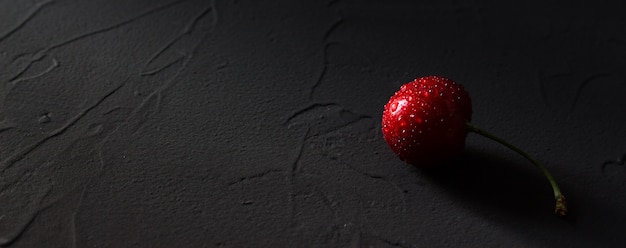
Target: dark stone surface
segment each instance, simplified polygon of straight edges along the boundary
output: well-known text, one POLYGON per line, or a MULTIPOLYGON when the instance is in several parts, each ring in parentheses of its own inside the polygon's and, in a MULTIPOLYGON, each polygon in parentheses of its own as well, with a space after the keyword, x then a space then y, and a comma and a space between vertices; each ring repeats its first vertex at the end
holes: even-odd
POLYGON ((522 3, 447 1, 420 3, 412 1, 216 1, 0 0, 0 244, 15 247, 624 247, 626 224, 626 104, 626 21, 619 1, 581 4, 548 2, 522 3), (446 76, 464 85, 473 97, 474 123, 522 147, 549 167, 570 202, 570 215, 564 220, 553 215, 552 191, 540 172, 520 156, 487 139, 470 134, 465 154, 446 167, 421 171, 399 161, 380 136, 380 119, 383 105, 400 85, 422 75, 446 76))

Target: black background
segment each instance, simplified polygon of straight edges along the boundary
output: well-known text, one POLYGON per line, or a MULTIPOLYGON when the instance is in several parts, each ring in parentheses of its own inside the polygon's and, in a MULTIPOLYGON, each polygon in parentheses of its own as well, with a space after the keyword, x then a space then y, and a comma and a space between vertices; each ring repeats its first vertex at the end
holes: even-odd
POLYGON ((622 247, 626 240, 626 154, 626 106, 626 21, 621 4, 598 1, 583 4, 554 2, 456 1, 210 1, 0 0, 0 244, 12 247, 562 247, 622 247), (565 219, 554 217, 552 191, 540 172, 520 156, 487 139, 470 134, 465 154, 448 167, 423 172, 398 160, 381 137, 380 120, 383 105, 400 85, 425 75, 442 75, 463 84, 471 94, 474 110, 473 123, 516 144, 545 164, 556 178, 570 203, 570 215, 565 219))

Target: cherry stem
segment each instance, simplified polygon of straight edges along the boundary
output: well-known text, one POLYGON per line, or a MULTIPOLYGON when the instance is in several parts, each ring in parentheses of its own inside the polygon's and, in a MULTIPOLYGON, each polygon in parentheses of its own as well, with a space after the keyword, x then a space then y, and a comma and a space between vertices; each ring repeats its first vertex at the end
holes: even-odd
POLYGON ((546 167, 541 164, 524 151, 501 138, 498 137, 482 129, 481 129, 469 122, 466 122, 466 126, 468 130, 472 132, 488 138, 497 142, 507 147, 516 152, 528 160, 533 164, 539 169, 540 169, 550 183, 554 192, 554 196, 556 201, 555 213, 557 216, 564 217, 567 213, 567 205, 564 194, 562 194, 558 185, 546 167))

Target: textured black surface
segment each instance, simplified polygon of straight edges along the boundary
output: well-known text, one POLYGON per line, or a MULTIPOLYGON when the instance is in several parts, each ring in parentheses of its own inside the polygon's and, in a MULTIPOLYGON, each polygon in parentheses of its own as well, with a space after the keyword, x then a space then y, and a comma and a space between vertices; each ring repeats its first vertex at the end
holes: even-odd
POLYGON ((411 1, 210 1, 0 0, 0 245, 12 247, 519 247, 622 247, 626 242, 626 130, 626 70, 626 21, 620 3, 599 2, 579 4, 442 1, 422 4, 411 1), (550 168, 570 203, 570 216, 564 220, 554 216, 550 185, 530 163, 495 143, 475 135, 468 136, 466 153, 448 167, 423 172, 399 161, 380 136, 380 119, 383 105, 400 85, 422 75, 443 75, 465 85, 473 98, 474 123, 520 146, 550 168))

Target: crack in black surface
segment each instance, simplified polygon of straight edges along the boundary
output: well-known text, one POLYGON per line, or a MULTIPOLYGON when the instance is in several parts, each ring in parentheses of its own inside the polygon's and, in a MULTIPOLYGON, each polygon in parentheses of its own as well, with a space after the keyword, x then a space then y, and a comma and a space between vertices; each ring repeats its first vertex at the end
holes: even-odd
POLYGON ((9 82, 13 88, 15 86, 19 83, 25 81, 36 79, 40 77, 44 76, 52 71, 60 65, 57 59, 56 58, 52 58, 52 63, 48 68, 41 72, 35 75, 28 77, 23 77, 19 78, 26 72, 26 70, 10 79, 9 82))
POLYGON ((71 228, 71 239, 72 248, 76 248, 78 240, 77 239, 76 217, 76 216, 81 205, 86 191, 87 191, 87 187, 85 186, 82 190, 79 197, 77 205, 73 212, 71 214, 70 228, 71 228))
POLYGON ((288 231, 291 232, 295 224, 295 213, 296 209, 295 198, 296 196, 294 191, 295 183, 295 178, 299 169, 298 163, 299 163, 304 153, 305 144, 311 128, 307 128, 305 132, 300 141, 300 145, 298 148, 296 156, 293 162, 289 166, 288 170, 286 171, 285 178, 287 185, 288 190, 287 191, 288 195, 288 199, 287 199, 290 210, 289 215, 289 220, 288 231))
POLYGON ((143 18, 151 15, 168 9, 187 0, 176 0, 153 8, 134 16, 127 19, 111 25, 98 29, 92 31, 77 35, 59 43, 53 44, 46 48, 40 51, 45 53, 53 49, 61 47, 80 40, 102 33, 113 30, 132 23, 137 21, 143 18))
POLYGON ((583 90, 585 87, 595 80, 606 77, 610 76, 610 74, 606 73, 600 73, 589 76, 585 79, 577 88, 570 107, 568 111, 573 112, 579 100, 583 90))
POLYGON ((248 181, 250 180, 262 178, 269 175, 274 173, 283 172, 283 170, 281 169, 267 169, 267 170, 257 173, 250 175, 240 177, 237 181, 235 181, 228 183, 228 186, 230 186, 248 181))
POLYGON ((14 232, 10 234, 5 236, 0 238, 0 246, 9 246, 19 239, 24 233, 29 226, 33 223, 36 218, 46 207, 42 208, 40 207, 44 199, 52 192, 53 186, 48 184, 46 190, 37 198, 38 199, 36 206, 32 206, 31 212, 26 220, 22 223, 18 223, 17 227, 14 232))
POLYGON ((364 120, 371 120, 372 118, 368 116, 360 116, 356 119, 351 121, 349 121, 341 125, 324 130, 324 132, 314 135, 317 136, 321 136, 337 132, 343 129, 353 125, 360 122, 364 120))
POLYGON ((7 131, 11 129, 15 128, 15 124, 9 122, 5 120, 0 121, 0 133, 7 131))
POLYGON ((309 111, 313 110, 317 108, 329 107, 336 106, 340 107, 339 103, 335 103, 331 102, 332 103, 313 103, 306 106, 294 112, 287 118, 286 119, 284 123, 285 125, 287 124, 293 119, 299 116, 304 114, 309 111))
MULTIPOLYGON (((186 36, 191 36, 197 25, 200 20, 211 12, 215 12, 213 14, 214 18, 212 26, 215 26, 217 23, 217 15, 214 2, 212 0, 213 4, 205 8, 196 16, 192 18, 184 28, 180 34, 167 43, 147 60, 144 66, 145 69, 160 56, 168 50, 172 48, 174 44, 181 40, 186 36)), ((180 53, 181 57, 178 58, 173 61, 166 64, 158 68, 147 71, 141 71, 140 75, 144 76, 157 74, 165 69, 182 60, 186 57, 184 53, 180 53)))
MULTIPOLYGON (((160 68, 146 72, 140 72, 141 76, 150 75, 154 75, 169 67, 178 61, 182 61, 181 65, 173 76, 169 78, 169 80, 149 94, 134 113, 135 116, 142 112, 144 113, 143 120, 138 123, 133 132, 134 135, 138 131, 151 113, 148 111, 141 111, 141 109, 149 107, 147 103, 154 99, 155 100, 153 114, 160 112, 160 108, 162 97, 162 92, 173 86, 175 81, 186 67, 193 57, 200 44, 205 40, 209 33, 205 32, 201 37, 200 36, 188 52, 181 52, 181 57, 175 61, 160 68)), ((214 13, 214 18, 211 26, 214 27, 217 22, 217 11, 213 0, 211 5, 205 8, 196 16, 191 18, 191 19, 180 34, 161 48, 146 62, 145 66, 147 66, 158 57, 162 54, 174 44, 186 35, 191 35, 199 21, 209 13, 214 13)))
POLYGON ((352 111, 346 109, 341 105, 339 103, 331 102, 328 102, 324 103, 312 103, 303 107, 298 110, 293 112, 290 116, 287 117, 283 124, 286 125, 291 121, 296 118, 307 113, 307 112, 321 108, 338 107, 341 111, 357 115, 358 120, 359 119, 373 119, 371 116, 363 114, 359 114, 352 111))
MULTIPOLYGON (((19 77, 27 70, 36 62, 40 60, 47 55, 47 53, 55 49, 72 43, 95 35, 116 29, 139 20, 145 17, 164 10, 171 8, 171 7, 186 1, 187 0, 178 0, 148 10, 144 12, 117 23, 98 29, 74 36, 70 38, 60 42, 52 44, 47 47, 40 50, 35 53, 29 54, 24 54, 19 56, 30 56, 28 63, 15 74, 10 80, 14 80, 19 77)), ((20 57, 14 59, 15 62, 20 57)))
POLYGON ((330 44, 324 44, 324 46, 322 49, 322 68, 317 78, 314 82, 314 84, 310 87, 309 98, 309 99, 313 99, 314 94, 316 89, 318 88, 321 83, 327 72, 328 63, 327 58, 327 52, 329 45, 330 44))
POLYGON ((408 248, 413 246, 410 246, 401 241, 396 241, 388 239, 383 237, 377 236, 372 236, 383 242, 394 247, 408 248))
MULTIPOLYGON (((610 160, 603 163, 601 167, 602 173, 605 178, 608 177, 607 172, 607 168, 610 167, 616 166, 621 168, 624 172, 624 176, 626 176, 626 153, 624 153, 623 155, 616 160, 610 160)), ((621 186, 626 186, 626 182, 623 182, 621 186)))
MULTIPOLYGON (((22 159, 31 152, 51 139, 56 137, 62 134, 90 112, 119 90, 125 84, 121 84, 100 98, 92 104, 80 112, 67 122, 66 124, 50 133, 45 137, 34 143, 30 145, 18 152, 13 154, 4 160, 0 161, 0 174, 11 167, 14 164, 22 159)), ((1 191, 0 192, 4 191, 4 187, 1 191)))
POLYGON ((321 83, 327 72, 329 63, 328 58, 328 49, 332 44, 328 40, 332 34, 343 22, 343 18, 338 18, 326 31, 323 36, 324 44, 321 52, 322 54, 322 68, 317 78, 314 83, 310 88, 309 99, 313 99, 315 91, 321 83))
POLYGON ((25 16, 22 20, 18 21, 18 23, 0 35, 0 43, 14 33, 21 28, 30 20, 40 11, 46 6, 50 4, 53 4, 55 2, 52 0, 44 0, 46 1, 39 2, 35 4, 34 8, 31 9, 25 16))
MULTIPOLYGON (((576 108, 580 99, 584 89, 588 87, 593 81, 612 76, 608 73, 596 73, 586 77, 581 82, 577 84, 575 92, 567 99, 565 104, 570 106, 566 108, 571 114, 576 108)), ((550 102, 550 97, 548 94, 547 84, 548 78, 555 78, 569 76, 575 76, 571 73, 561 73, 550 75, 546 75, 542 72, 539 72, 538 77, 539 84, 540 90, 540 95, 543 101, 548 107, 552 107, 550 102)), ((563 91, 559 91, 559 93, 563 93, 563 91)))

